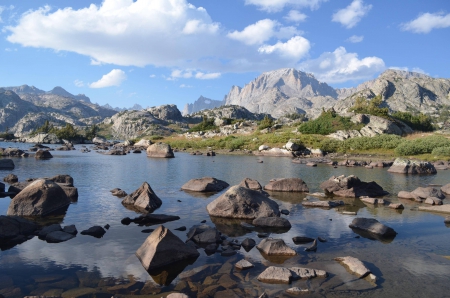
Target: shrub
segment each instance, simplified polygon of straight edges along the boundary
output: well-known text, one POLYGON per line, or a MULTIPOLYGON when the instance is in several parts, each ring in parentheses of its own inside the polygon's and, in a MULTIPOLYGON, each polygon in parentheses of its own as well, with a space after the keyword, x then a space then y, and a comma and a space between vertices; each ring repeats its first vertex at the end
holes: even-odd
POLYGON ((434 149, 433 148, 432 154, 438 156, 443 156, 450 157, 450 146, 445 146, 447 147, 438 147, 434 149))
POLYGON ((450 140, 442 136, 427 136, 429 137, 419 138, 414 140, 410 140, 402 142, 395 150, 396 154, 403 156, 408 155, 414 155, 430 153, 435 149, 439 147, 450 147, 450 140))
POLYGON ((355 104, 349 110, 354 112, 357 113, 364 114, 368 114, 382 117, 387 118, 389 110, 386 107, 384 108, 381 107, 383 101, 381 95, 379 95, 374 97, 370 100, 369 101, 364 98, 365 97, 360 97, 356 98, 355 104))
POLYGON ((418 113, 417 115, 412 115, 411 113, 405 112, 397 112, 393 114, 392 113, 392 117, 401 121, 405 123, 413 129, 415 130, 427 132, 425 131, 433 131, 434 129, 431 117, 422 113, 418 113))
POLYGON ((317 134, 326 135, 341 130, 357 129, 358 130, 362 128, 363 124, 355 124, 351 122, 349 117, 343 117, 339 115, 332 109, 327 111, 323 110, 321 114, 317 119, 306 122, 300 125, 298 129, 301 133, 308 134, 317 134))
POLYGON ((261 121, 258 127, 259 130, 260 128, 260 130, 268 128, 273 126, 273 120, 267 115, 265 115, 264 119, 261 121))
POLYGON ((215 129, 218 127, 214 125, 214 119, 210 119, 206 116, 203 116, 202 122, 196 125, 189 130, 189 132, 194 132, 210 130, 215 129))

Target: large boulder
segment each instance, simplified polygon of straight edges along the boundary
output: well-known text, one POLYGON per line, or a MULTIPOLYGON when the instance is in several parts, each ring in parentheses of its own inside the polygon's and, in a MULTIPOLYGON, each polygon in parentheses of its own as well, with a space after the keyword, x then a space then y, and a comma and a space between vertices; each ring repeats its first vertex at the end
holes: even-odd
POLYGON ((406 159, 402 158, 397 158, 392 165, 387 171, 392 173, 413 174, 436 174, 437 171, 432 163, 423 161, 411 160, 406 159))
POLYGON ((258 217, 269 217, 280 216, 279 207, 277 203, 259 192, 254 190, 239 186, 232 186, 223 194, 207 205, 207 210, 210 216, 229 218, 250 219, 254 219, 258 217))
POLYGON ((388 238, 395 237, 397 233, 391 228, 382 224, 375 219, 371 218, 354 218, 352 222, 349 226, 350 228, 364 231, 384 238, 388 238))
POLYGON ((9 159, 0 159, 0 169, 14 169, 15 166, 13 160, 9 159))
POLYGON ((254 190, 262 190, 262 187, 260 183, 256 180, 249 178, 245 178, 240 182, 239 186, 245 187, 254 190))
POLYGON ((199 192, 215 192, 220 191, 224 189, 230 185, 226 182, 212 177, 202 177, 204 178, 191 179, 180 188, 183 190, 199 192))
POLYGON ((47 150, 38 150, 35 155, 35 158, 38 159, 46 159, 53 158, 52 154, 47 150))
POLYGON ((141 210, 149 211, 150 212, 158 208, 162 205, 162 201, 154 192, 148 183, 144 182, 139 188, 132 193, 125 197, 121 204, 126 205, 130 205, 137 208, 141 210))
POLYGON ((265 238, 256 246, 258 250, 269 256, 293 256, 297 254, 295 251, 285 244, 284 240, 282 239, 265 238))
POLYGON ((172 264, 181 261, 196 258, 200 255, 194 247, 186 244, 169 230, 161 225, 151 233, 136 252, 136 255, 145 269, 149 271, 161 268, 172 264))
POLYGON ((147 156, 150 157, 170 158, 174 158, 174 156, 172 148, 167 144, 160 142, 148 146, 147 151, 147 156))
POLYGON ((265 185, 264 189, 267 190, 271 191, 288 192, 309 192, 309 188, 303 180, 299 178, 279 178, 277 179, 271 179, 269 183, 270 184, 265 185))
POLYGON ((357 197, 368 196, 370 197, 383 196, 389 193, 385 191, 385 190, 374 181, 368 182, 363 182, 357 177, 353 175, 348 176, 342 175, 337 177, 333 176, 328 180, 322 183, 320 186, 325 192, 328 195, 332 195, 344 197, 357 197))
POLYGON ((99 144, 103 144, 107 142, 107 140, 105 138, 97 136, 98 137, 94 137, 92 141, 95 145, 99 144))
POLYGON ((7 213, 7 215, 34 216, 45 216, 53 214, 65 212, 71 201, 70 200, 62 188, 55 182, 43 179, 37 179, 31 183, 21 191, 11 200, 7 213))
POLYGON ((142 139, 133 145, 135 146, 133 147, 139 148, 143 148, 147 149, 152 143, 150 140, 142 139))

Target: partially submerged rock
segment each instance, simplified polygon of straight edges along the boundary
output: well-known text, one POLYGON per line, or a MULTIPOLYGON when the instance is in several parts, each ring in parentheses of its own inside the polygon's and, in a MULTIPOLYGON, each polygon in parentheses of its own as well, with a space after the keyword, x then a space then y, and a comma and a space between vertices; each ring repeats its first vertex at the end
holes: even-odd
POLYGON ((289 269, 281 267, 280 267, 271 266, 267 268, 256 278, 260 281, 266 283, 271 283, 278 284, 276 283, 285 284, 289 284, 291 281, 292 277, 292 273, 289 269))
POLYGON ((349 226, 350 228, 355 229, 362 230, 381 237, 388 238, 395 237, 397 233, 391 228, 382 224, 375 219, 371 218, 354 218, 352 222, 349 226))
POLYGON ((199 192, 217 192, 222 190, 229 186, 230 185, 226 182, 212 177, 205 177, 201 178, 193 179, 190 180, 181 187, 182 190, 192 191, 199 192))
POLYGON ((392 166, 388 169, 388 172, 394 173, 409 174, 436 174, 437 172, 433 164, 429 162, 420 161, 401 158, 397 158, 394 162, 392 166))
POLYGON ((429 197, 435 197, 439 199, 444 199, 445 197, 445 195, 440 191, 442 190, 432 187, 419 187, 410 193, 413 195, 418 197, 422 199, 425 199, 429 197))
POLYGON ((34 222, 28 220, 18 216, 8 216, 0 215, 0 249, 4 249, 12 247, 17 244, 21 243, 27 240, 33 236, 38 227, 34 222))
POLYGON ((70 201, 63 189, 56 183, 52 181, 41 179, 39 179, 32 182, 13 198, 10 203, 7 213, 7 215, 34 216, 47 216, 47 215, 64 213, 69 205, 70 201))
POLYGON ((232 186, 223 194, 207 205, 207 210, 210 216, 229 218, 250 219, 254 219, 258 217, 270 217, 279 216, 279 208, 277 203, 257 191, 238 186, 232 186))
POLYGON ((147 157, 171 158, 174 158, 174 156, 172 148, 167 144, 160 142, 159 142, 148 146, 146 153, 147 152, 147 157))
POLYGON ((38 159, 48 159, 53 158, 52 154, 47 150, 38 150, 35 154, 35 158, 38 159))
POLYGON ((158 196, 154 192, 148 183, 144 182, 139 188, 129 195, 124 198, 121 204, 128 206, 132 206, 140 210, 150 212, 158 208, 162 205, 162 202, 158 196))
POLYGON ((125 191, 119 188, 116 188, 110 191, 112 195, 120 198, 125 197, 128 195, 125 191))
POLYGON ((178 216, 169 215, 161 214, 145 214, 147 215, 142 215, 137 217, 133 219, 127 218, 122 219, 122 223, 125 224, 129 224, 133 222, 139 225, 143 225, 148 226, 158 224, 160 224, 172 221, 178 220, 181 218, 178 216))
POLYGON ((296 236, 298 237, 293 237, 292 239, 295 244, 303 244, 312 242, 316 239, 313 238, 301 236, 296 236))
POLYGON ((295 251, 285 244, 284 240, 281 239, 265 238, 257 245, 257 249, 269 256, 293 256, 297 254, 295 251))
POLYGON ((200 255, 195 248, 186 244, 169 230, 161 225, 151 233, 136 252, 136 255, 145 269, 148 271, 157 269, 184 260, 196 258, 200 255))
POLYGON ((349 271, 353 274, 360 278, 363 278, 370 274, 371 272, 359 259, 349 256, 345 257, 338 257, 333 260, 335 260, 339 262, 349 271))
MULTIPOLYGON (((0 169, 14 169, 15 166, 13 160, 11 159, 0 159, 0 169)), ((7 182, 6 180, 5 182, 7 182)))
POLYGON ((187 234, 187 241, 191 240, 199 244, 207 244, 216 243, 220 241, 221 240, 220 235, 216 228, 211 227, 207 225, 203 224, 204 225, 196 225, 190 228, 190 229, 187 234))
POLYGON ((290 223, 287 219, 280 217, 258 217, 253 220, 252 223, 255 227, 268 228, 284 229, 288 229, 292 228, 290 223))
POLYGON ((340 200, 332 200, 330 201, 306 201, 302 202, 302 206, 313 207, 328 208, 332 208, 344 205, 344 202, 340 200))
POLYGON ((383 196, 389 193, 385 191, 385 190, 374 181, 368 182, 363 182, 357 177, 353 175, 348 176, 342 175, 340 176, 333 176, 328 180, 322 183, 320 186, 325 192, 328 195, 332 195, 344 197, 355 197, 368 196, 370 197, 383 196))
POLYGON ((262 187, 260 183, 256 180, 249 178, 245 178, 240 182, 239 186, 248 188, 254 190, 262 190, 262 187))
POLYGON ((93 226, 86 230, 81 231, 82 236, 83 235, 87 235, 92 236, 96 238, 101 238, 106 232, 106 231, 103 227, 99 226, 93 226))
POLYGON ((254 267, 254 265, 248 261, 244 259, 242 260, 241 260, 235 264, 235 267, 238 269, 242 270, 249 269, 254 267))
POLYGON ((446 194, 450 194, 450 183, 449 183, 445 185, 440 188, 441 191, 446 194))
POLYGON ((288 192, 309 192, 309 188, 303 180, 299 178, 276 178, 278 179, 274 179, 270 180, 269 184, 265 185, 264 189, 267 190, 271 191, 288 192))

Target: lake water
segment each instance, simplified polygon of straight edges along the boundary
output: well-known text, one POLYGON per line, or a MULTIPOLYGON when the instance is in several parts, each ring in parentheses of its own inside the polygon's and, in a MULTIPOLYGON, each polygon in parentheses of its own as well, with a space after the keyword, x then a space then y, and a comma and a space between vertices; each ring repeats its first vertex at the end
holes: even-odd
MULTIPOLYGON (((164 203, 153 213, 177 215, 182 219, 163 224, 184 241, 187 233, 173 230, 181 226, 190 227, 205 219, 209 225, 214 225, 206 211, 206 205, 222 193, 208 197, 196 196, 181 191, 180 187, 189 179, 210 176, 226 181, 231 185, 237 184, 245 177, 256 179, 263 185, 273 178, 298 177, 305 181, 312 192, 321 192, 319 184, 334 175, 356 175, 363 181, 375 181, 393 195, 385 197, 393 202, 399 202, 395 195, 401 190, 413 191, 416 187, 432 184, 446 184, 450 182, 450 171, 440 171, 435 176, 410 176, 388 173, 386 169, 367 169, 360 167, 332 167, 324 164, 314 168, 292 163, 289 158, 220 155, 209 157, 177 153, 174 159, 147 158, 145 153, 122 156, 106 156, 95 152, 81 153, 77 144, 77 151, 51 151, 55 158, 48 160, 36 160, 32 158, 14 158, 15 169, 11 171, 0 171, 0 178, 14 172, 21 182, 30 177, 49 177, 58 174, 70 174, 79 193, 78 202, 71 204, 60 225, 75 224, 79 232, 94 225, 111 225, 102 239, 80 235, 64 243, 50 244, 36 237, 11 249, 0 252, 0 293, 7 297, 22 297, 28 295, 62 295, 69 298, 76 290, 87 293, 94 291, 105 292, 108 287, 140 281, 160 297, 175 289, 183 289, 194 297, 196 286, 189 290, 177 277, 169 285, 157 285, 161 278, 149 276, 134 253, 149 235, 141 232, 145 228, 134 224, 122 225, 121 219, 128 216, 132 218, 139 215, 125 208, 119 199, 111 195, 109 190, 118 187, 130 194, 146 180, 164 203), (256 163, 259 158, 265 163, 256 163)), ((200 249, 200 256, 194 263, 185 267, 185 271, 207 264, 220 264, 210 277, 219 279, 224 272, 231 274, 233 290, 221 293, 249 297, 261 294, 264 290, 272 297, 283 297, 286 289, 294 286, 311 289, 311 296, 342 297, 354 296, 377 297, 449 297, 450 260, 444 257, 450 255, 450 229, 444 225, 444 215, 416 211, 418 203, 402 201, 406 208, 401 212, 387 208, 367 206, 357 199, 345 199, 348 204, 344 208, 327 210, 302 207, 303 194, 275 194, 271 197, 280 204, 280 209, 289 209, 290 215, 286 216, 293 226, 287 233, 271 235, 281 239, 298 252, 298 256, 284 260, 274 259, 266 260, 255 247, 247 253, 243 248, 234 256, 228 258, 215 254, 208 256, 200 249), (255 278, 269 265, 289 267, 300 266, 327 270, 330 275, 327 279, 300 280, 288 285, 272 285, 259 282, 255 278), (355 216, 341 214, 342 210, 356 211, 359 217, 375 218, 396 230, 398 234, 392 242, 386 243, 357 236, 348 226, 355 216), (343 256, 351 256, 361 259, 378 278, 377 284, 372 284, 365 280, 358 280, 332 259, 343 256), (306 246, 296 245, 291 241, 294 236, 324 237, 329 241, 319 244, 317 252, 303 252, 306 246), (255 268, 240 273, 229 268, 243 257, 255 264, 255 268)), ((218 222, 217 227, 225 234, 241 241, 248 237, 260 241, 255 232, 246 232, 218 222)), ((0 198, 0 213, 5 216, 10 198, 0 198)), ((120 294, 139 294, 140 287, 124 287, 120 294)), ((0 143, 0 147, 9 147, 12 143, 0 143)), ((13 144, 26 149, 27 144, 13 144)), ((204 280, 197 280, 199 288, 204 280)))

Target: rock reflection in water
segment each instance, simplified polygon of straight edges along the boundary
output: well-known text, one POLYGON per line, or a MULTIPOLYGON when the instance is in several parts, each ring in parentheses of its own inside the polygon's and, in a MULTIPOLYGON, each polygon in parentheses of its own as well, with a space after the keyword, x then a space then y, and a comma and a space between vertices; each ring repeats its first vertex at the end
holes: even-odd
POLYGON ((156 270, 153 270, 147 271, 152 278, 157 284, 166 286, 170 285, 173 280, 189 265, 193 264, 196 260, 196 258, 191 258, 191 259, 179 261, 168 266, 163 267, 156 270))
POLYGON ((236 237, 243 236, 247 234, 252 232, 241 225, 242 221, 246 223, 251 224, 252 220, 222 218, 210 216, 210 218, 212 222, 220 232, 224 234, 229 237, 236 237))
POLYGON ((388 244, 392 242, 396 236, 388 237, 383 237, 379 235, 374 234, 363 230, 357 229, 353 229, 352 227, 352 231, 357 234, 364 238, 371 240, 377 240, 381 242, 381 243, 388 244))

